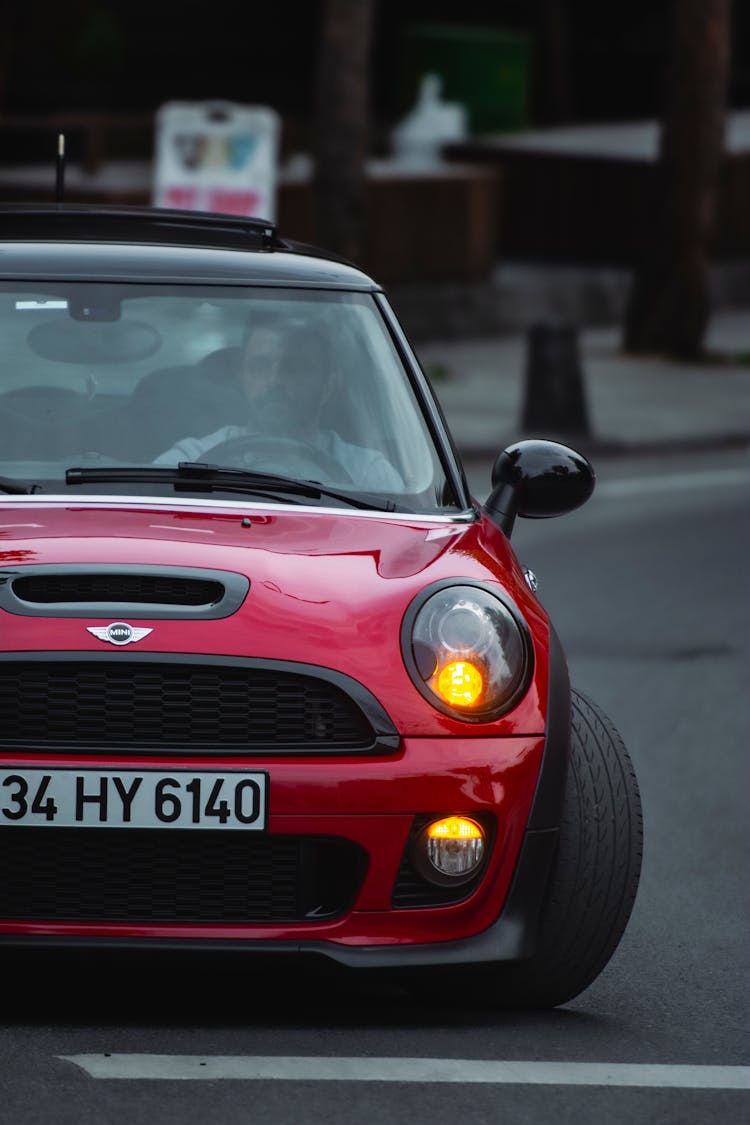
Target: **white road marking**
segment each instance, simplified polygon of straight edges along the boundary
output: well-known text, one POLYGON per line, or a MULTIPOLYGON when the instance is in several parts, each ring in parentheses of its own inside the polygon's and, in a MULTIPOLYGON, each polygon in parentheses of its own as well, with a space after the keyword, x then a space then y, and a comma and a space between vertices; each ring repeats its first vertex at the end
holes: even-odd
POLYGON ((57 1057, 79 1067, 96 1079, 330 1081, 351 1082, 458 1083, 634 1087, 733 1090, 750 1090, 750 1066, 686 1065, 509 1061, 423 1058, 394 1058, 172 1055, 126 1054, 80 1054, 57 1057))
POLYGON ((730 468, 673 474, 653 475, 597 482, 594 495, 618 496, 639 495, 645 492, 666 491, 683 491, 695 489, 737 486, 742 485, 750 490, 750 475, 746 469, 730 468))

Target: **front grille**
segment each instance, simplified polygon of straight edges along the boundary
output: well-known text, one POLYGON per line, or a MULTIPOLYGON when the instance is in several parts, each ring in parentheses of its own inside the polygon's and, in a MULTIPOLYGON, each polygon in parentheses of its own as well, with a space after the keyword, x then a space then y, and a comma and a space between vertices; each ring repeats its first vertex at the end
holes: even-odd
POLYGON ((233 663, 217 658, 150 660, 118 655, 114 658, 42 660, 0 659, 0 748, 14 752, 139 753, 199 752, 203 753, 367 751, 380 747, 394 748, 398 741, 386 715, 358 684, 339 677, 369 699, 367 716, 347 691, 327 677, 290 670, 290 665, 260 667, 249 661, 233 663), (379 738, 368 716, 376 714, 379 738))
POLYGON ((255 833, 175 830, 32 828, 0 828, 0 918, 7 920, 87 922, 102 921, 132 923, 182 922, 187 923, 297 922, 337 917, 353 906, 366 869, 366 852, 351 841, 332 837, 262 835, 255 833))
POLYGON ((11 583, 12 590, 17 598, 29 604, 72 603, 78 604, 107 602, 115 605, 119 603, 160 604, 184 606, 212 605, 221 600, 224 593, 224 585, 217 581, 172 576, 129 573, 49 573, 15 578, 11 583))

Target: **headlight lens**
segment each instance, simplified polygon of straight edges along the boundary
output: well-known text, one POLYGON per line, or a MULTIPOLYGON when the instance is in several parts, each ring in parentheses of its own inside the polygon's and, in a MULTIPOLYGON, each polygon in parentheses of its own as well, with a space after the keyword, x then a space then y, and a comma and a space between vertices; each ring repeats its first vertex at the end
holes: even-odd
POLYGON ((418 689, 439 709, 470 721, 489 721, 513 706, 527 686, 531 668, 531 648, 528 632, 516 612, 492 591, 481 585, 450 584, 420 597, 407 614, 403 639, 405 661, 418 689))

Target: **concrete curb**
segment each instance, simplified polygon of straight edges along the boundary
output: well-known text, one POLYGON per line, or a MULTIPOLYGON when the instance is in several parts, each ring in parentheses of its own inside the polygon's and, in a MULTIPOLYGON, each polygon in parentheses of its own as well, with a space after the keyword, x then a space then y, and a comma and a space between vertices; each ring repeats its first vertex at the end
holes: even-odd
POLYGON ((621 351, 617 327, 582 329, 578 356, 568 355, 565 349, 549 353, 544 361, 550 369, 532 377, 527 334, 431 341, 417 346, 418 355, 432 381, 457 445, 464 457, 491 458, 506 445, 526 437, 547 437, 600 457, 651 457, 702 450, 740 448, 750 446, 750 367, 744 357, 750 355, 750 312, 744 309, 727 310, 713 316, 706 342, 707 350, 735 362, 681 363, 658 356, 630 356, 621 351), (578 401, 581 409, 568 409, 578 401), (528 409, 531 393, 533 410, 528 409))

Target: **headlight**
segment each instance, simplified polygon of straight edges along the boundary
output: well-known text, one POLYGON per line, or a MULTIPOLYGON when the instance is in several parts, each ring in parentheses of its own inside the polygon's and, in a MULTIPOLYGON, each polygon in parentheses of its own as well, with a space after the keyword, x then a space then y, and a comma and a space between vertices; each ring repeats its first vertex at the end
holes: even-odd
POLYGON ((402 646, 405 663, 418 690, 439 710, 472 722, 490 721, 513 707, 528 685, 532 667, 531 644, 527 628, 515 609, 487 586, 467 583, 445 583, 424 592, 412 603, 404 619, 402 646))

